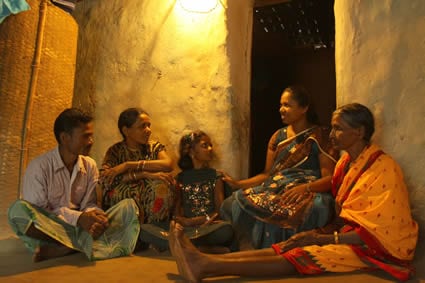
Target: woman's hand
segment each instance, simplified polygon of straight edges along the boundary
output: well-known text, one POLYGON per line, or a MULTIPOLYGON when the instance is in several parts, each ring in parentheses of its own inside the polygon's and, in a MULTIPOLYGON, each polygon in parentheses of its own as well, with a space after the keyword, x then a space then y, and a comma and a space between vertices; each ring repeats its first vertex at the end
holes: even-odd
POLYGON ((219 216, 218 213, 213 214, 207 218, 204 216, 200 216, 189 218, 182 216, 176 216, 174 217, 175 221, 185 227, 197 226, 204 227, 202 226, 207 226, 213 223, 219 222, 221 220, 214 220, 219 216))
POLYGON ((220 170, 217 170, 218 173, 222 175, 222 178, 220 178, 234 189, 238 189, 239 188, 239 184, 238 181, 235 180, 229 175, 225 172, 220 170))
POLYGON ((310 230, 312 231, 301 232, 294 235, 287 240, 283 242, 277 244, 280 248, 282 253, 297 247, 301 247, 313 245, 318 245, 329 244, 326 242, 324 242, 324 238, 328 235, 323 235, 318 233, 314 230, 310 230))
POLYGON ((115 177, 126 172, 127 170, 127 163, 125 162, 122 163, 112 168, 105 168, 101 174, 101 178, 103 179, 105 183, 110 185, 114 181, 115 177))
POLYGON ((287 205, 293 204, 297 203, 311 193, 311 190, 310 193, 307 189, 307 185, 306 184, 302 184, 294 187, 285 192, 281 197, 281 203, 287 205))
POLYGON ((215 219, 220 215, 216 212, 214 213, 210 216, 207 215, 206 220, 205 222, 200 225, 201 226, 207 226, 211 224, 216 222, 216 220, 215 219))
POLYGON ((174 218, 176 222, 183 226, 184 227, 188 227, 196 225, 197 224, 195 224, 190 220, 192 220, 191 218, 187 218, 182 216, 175 216, 174 218))
POLYGON ((154 179, 158 179, 163 181, 169 184, 170 185, 175 185, 175 178, 171 175, 173 174, 162 172, 154 172, 156 173, 149 172, 145 172, 143 173, 147 176, 144 178, 154 179))

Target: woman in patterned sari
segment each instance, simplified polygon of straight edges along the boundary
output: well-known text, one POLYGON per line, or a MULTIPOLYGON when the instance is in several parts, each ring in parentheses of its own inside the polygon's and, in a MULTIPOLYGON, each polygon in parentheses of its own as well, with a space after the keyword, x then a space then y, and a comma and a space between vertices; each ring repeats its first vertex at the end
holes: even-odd
POLYGON ((174 182, 173 176, 169 173, 172 169, 172 161, 165 151, 165 146, 159 142, 150 140, 151 130, 151 121, 149 115, 143 110, 139 108, 130 108, 125 110, 120 114, 118 122, 118 128, 124 139, 109 148, 106 153, 102 165, 99 189, 102 196, 102 208, 107 209, 122 200, 128 198, 134 198, 144 215, 140 215, 142 223, 152 223, 165 221, 169 221, 172 204, 172 186, 174 182))
POLYGON ((336 198, 336 217, 334 222, 324 228, 300 233, 283 242, 274 245, 268 249, 240 252, 217 256, 203 254, 196 250, 184 236, 177 224, 172 223, 170 245, 172 253, 176 258, 180 274, 191 282, 199 282, 202 278, 228 275, 251 276, 285 276, 299 274, 313 275, 329 272, 341 272, 383 270, 398 280, 405 281, 412 275, 413 269, 411 265, 418 237, 418 226, 411 216, 408 194, 401 170, 397 163, 377 146, 369 142, 374 130, 374 119, 369 109, 361 104, 348 104, 334 111, 332 122, 331 140, 335 148, 346 152, 337 163, 332 180, 332 191, 336 198))
POLYGON ((223 219, 232 221, 236 231, 242 231, 238 238, 248 238, 254 248, 261 248, 268 247, 272 244, 285 240, 295 233, 323 226, 327 224, 332 215, 334 200, 330 193, 331 176, 334 168, 336 153, 332 152, 328 142, 328 131, 324 128, 317 126, 318 120, 306 90, 298 86, 293 86, 285 89, 280 100, 280 113, 283 121, 287 126, 275 132, 269 142, 265 168, 263 173, 245 180, 236 181, 225 174, 224 181, 236 189, 243 188, 224 201, 222 208, 223 219), (303 199, 304 192, 315 192, 314 199, 303 199), (285 204, 295 199, 299 200, 297 206, 285 204))

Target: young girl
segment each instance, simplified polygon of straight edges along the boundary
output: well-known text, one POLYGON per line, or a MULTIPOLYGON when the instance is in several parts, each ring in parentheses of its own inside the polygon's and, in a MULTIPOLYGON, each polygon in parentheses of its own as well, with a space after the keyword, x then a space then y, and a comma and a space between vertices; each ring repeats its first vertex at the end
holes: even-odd
MULTIPOLYGON (((233 234, 233 230, 232 226, 229 222, 218 220, 218 216, 219 210, 224 199, 224 185, 221 177, 215 169, 209 167, 209 163, 214 157, 211 140, 207 134, 199 130, 183 136, 180 141, 179 150, 180 158, 177 165, 183 170, 176 177, 176 181, 175 206, 173 218, 184 227, 184 232, 191 240, 193 244, 205 252, 216 253, 228 252, 229 248, 232 244, 233 234)), ((161 250, 168 244, 168 227, 160 227, 149 224, 143 224, 141 228, 141 238, 152 244, 161 250)))
POLYGON ((176 221, 185 227, 185 233, 192 241, 195 245, 203 248, 217 246, 225 247, 230 246, 233 236, 232 225, 228 222, 217 220, 220 207, 224 199, 224 184, 216 170, 210 167, 209 162, 214 158, 213 148, 210 137, 205 133, 198 130, 186 135, 181 138, 179 150, 180 156, 178 164, 183 171, 177 175, 175 218, 176 221))

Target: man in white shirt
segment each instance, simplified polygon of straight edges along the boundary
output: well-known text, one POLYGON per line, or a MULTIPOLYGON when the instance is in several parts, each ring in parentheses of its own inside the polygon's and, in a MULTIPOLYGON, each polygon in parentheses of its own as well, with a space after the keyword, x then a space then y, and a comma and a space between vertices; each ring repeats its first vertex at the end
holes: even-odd
POLYGON ((12 228, 34 255, 34 262, 71 253, 75 251, 81 251, 91 260, 103 259, 127 255, 133 251, 136 243, 140 228, 138 217, 139 210, 135 202, 131 199, 125 199, 105 212, 96 205, 96 188, 98 180, 98 171, 95 161, 87 156, 93 143, 93 120, 91 116, 74 107, 62 112, 55 121, 54 131, 58 146, 52 150, 32 160, 25 173, 23 185, 23 199, 13 203, 8 212, 9 222, 12 228))

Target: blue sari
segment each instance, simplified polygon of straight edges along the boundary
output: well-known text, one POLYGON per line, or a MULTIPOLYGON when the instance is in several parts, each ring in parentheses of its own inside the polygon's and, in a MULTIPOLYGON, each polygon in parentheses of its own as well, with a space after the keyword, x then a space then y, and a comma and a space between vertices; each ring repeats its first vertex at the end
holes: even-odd
POLYGON ((327 224, 334 210, 334 201, 331 193, 315 193, 313 198, 301 200, 299 204, 290 206, 282 204, 280 196, 287 191, 300 184, 311 182, 321 177, 319 154, 324 152, 330 159, 335 159, 326 153, 328 136, 324 129, 317 127, 310 128, 293 139, 287 139, 286 127, 279 130, 275 143, 277 149, 270 176, 261 184, 251 188, 238 190, 230 197, 224 201, 221 211, 223 218, 232 221, 235 230, 239 231, 250 239, 254 248, 263 248, 268 247, 272 244, 286 240, 295 233, 321 227, 327 224))

